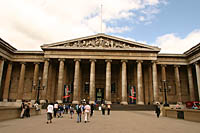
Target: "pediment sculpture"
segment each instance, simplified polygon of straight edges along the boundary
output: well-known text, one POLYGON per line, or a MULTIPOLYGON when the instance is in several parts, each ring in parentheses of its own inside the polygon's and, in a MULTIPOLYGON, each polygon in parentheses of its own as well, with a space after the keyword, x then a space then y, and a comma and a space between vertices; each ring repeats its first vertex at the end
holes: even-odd
MULTIPOLYGON (((101 38, 90 39, 86 40, 80 40, 73 42, 68 42, 64 44, 64 47, 72 47, 87 48, 91 47, 98 48, 134 48, 137 46, 127 44, 127 43, 122 42, 118 41, 116 41, 109 39, 105 39, 101 37, 101 38)), ((139 46, 136 47, 139 48, 139 46)))

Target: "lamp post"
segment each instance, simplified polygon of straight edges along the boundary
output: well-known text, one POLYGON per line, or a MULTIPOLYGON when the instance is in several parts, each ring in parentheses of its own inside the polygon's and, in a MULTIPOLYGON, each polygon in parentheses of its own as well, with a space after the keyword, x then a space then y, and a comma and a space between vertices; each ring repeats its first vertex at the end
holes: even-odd
POLYGON ((164 92, 164 97, 165 101, 164 106, 167 106, 168 108, 169 104, 167 102, 167 92, 171 91, 170 90, 169 88, 171 87, 167 85, 167 81, 165 80, 160 81, 162 82, 162 86, 160 88, 160 92, 164 92))
POLYGON ((40 76, 38 79, 38 84, 37 88, 34 89, 37 89, 37 100, 36 100, 38 104, 40 103, 39 100, 40 90, 43 90, 43 88, 40 88, 40 84, 41 78, 40 76))

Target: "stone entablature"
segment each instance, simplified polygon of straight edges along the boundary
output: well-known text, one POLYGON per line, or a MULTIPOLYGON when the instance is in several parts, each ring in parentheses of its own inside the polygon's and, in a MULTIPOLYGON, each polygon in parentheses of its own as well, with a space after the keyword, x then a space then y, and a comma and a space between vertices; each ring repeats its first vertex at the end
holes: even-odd
POLYGON ((182 54, 158 54, 157 59, 158 63, 156 64, 161 64, 172 65, 176 64, 177 65, 188 65, 188 61, 186 57, 186 55, 182 54))

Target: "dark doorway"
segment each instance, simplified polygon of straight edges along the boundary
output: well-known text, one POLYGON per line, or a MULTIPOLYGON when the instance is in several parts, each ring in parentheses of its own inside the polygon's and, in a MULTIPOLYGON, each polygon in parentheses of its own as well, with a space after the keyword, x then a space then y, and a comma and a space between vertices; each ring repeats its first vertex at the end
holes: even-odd
POLYGON ((96 88, 96 103, 102 103, 104 99, 104 88, 96 88))

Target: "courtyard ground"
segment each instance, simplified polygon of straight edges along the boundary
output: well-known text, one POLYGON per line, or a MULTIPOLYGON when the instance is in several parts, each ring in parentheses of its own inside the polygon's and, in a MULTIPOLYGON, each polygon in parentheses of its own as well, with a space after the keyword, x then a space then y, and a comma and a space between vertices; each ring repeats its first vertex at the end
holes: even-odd
POLYGON ((38 116, 33 116, 29 118, 9 120, 0 122, 0 133, 57 133, 200 133, 200 123, 183 120, 176 119, 163 117, 157 118, 156 117, 153 111, 112 111, 110 115, 102 116, 100 111, 95 111, 93 116, 87 124, 83 122, 79 123, 76 122, 76 113, 71 120, 68 114, 64 114, 62 118, 54 118, 52 124, 46 124, 46 113, 44 112, 38 116))

